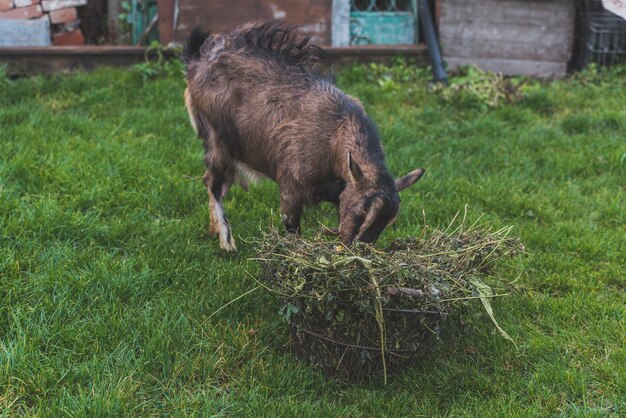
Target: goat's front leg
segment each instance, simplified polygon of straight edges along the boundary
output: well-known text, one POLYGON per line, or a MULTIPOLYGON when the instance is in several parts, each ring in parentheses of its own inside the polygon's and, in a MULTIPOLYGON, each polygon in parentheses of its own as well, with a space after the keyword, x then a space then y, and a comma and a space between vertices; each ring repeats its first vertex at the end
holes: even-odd
POLYGON ((339 227, 341 223, 341 219, 340 215, 339 204, 335 202, 335 207, 337 219, 337 223, 339 225, 336 227, 331 228, 327 227, 324 227, 322 231, 324 234, 334 236, 338 236, 339 234, 339 227))
POLYGON ((293 233, 300 233, 300 223, 303 206, 303 200, 301 196, 291 192, 287 189, 281 189, 280 194, 280 210, 282 221, 287 231, 293 233))

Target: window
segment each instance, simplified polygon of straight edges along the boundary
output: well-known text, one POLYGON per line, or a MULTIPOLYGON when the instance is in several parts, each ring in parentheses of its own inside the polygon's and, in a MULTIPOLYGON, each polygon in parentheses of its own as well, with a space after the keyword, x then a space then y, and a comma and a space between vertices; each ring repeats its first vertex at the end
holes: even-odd
POLYGON ((349 29, 350 45, 387 45, 416 44, 417 29, 417 7, 416 0, 350 0, 350 12, 349 29))

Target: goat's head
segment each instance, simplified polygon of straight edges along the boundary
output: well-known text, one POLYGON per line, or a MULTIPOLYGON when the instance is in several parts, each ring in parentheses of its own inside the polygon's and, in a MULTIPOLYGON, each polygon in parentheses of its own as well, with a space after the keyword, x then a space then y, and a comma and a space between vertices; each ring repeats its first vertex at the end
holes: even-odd
POLYGON ((395 220, 399 210, 400 202, 398 192, 414 184, 424 173, 424 169, 417 169, 394 181, 386 172, 376 176, 376 180, 372 181, 352 158, 351 154, 348 154, 348 163, 350 174, 350 181, 340 196, 339 211, 340 220, 339 233, 343 242, 348 244, 356 240, 369 243, 375 242, 386 227, 392 224, 395 220))

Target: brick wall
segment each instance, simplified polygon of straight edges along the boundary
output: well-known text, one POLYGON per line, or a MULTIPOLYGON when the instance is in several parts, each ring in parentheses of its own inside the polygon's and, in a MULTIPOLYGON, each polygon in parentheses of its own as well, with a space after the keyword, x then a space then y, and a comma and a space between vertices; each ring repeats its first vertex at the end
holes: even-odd
MULTIPOLYGON (((20 41, 20 26, 22 22, 26 31, 33 27, 31 20, 43 21, 48 24, 41 25, 42 30, 48 30, 47 36, 51 41, 53 45, 63 46, 72 45, 84 45, 85 40, 80 28, 80 22, 78 18, 77 7, 87 5, 87 0, 0 0, 0 26, 5 19, 11 20, 11 26, 18 29, 13 29, 14 46, 20 46, 25 44, 20 41)), ((0 39, 0 46, 11 46, 11 39, 0 39)))

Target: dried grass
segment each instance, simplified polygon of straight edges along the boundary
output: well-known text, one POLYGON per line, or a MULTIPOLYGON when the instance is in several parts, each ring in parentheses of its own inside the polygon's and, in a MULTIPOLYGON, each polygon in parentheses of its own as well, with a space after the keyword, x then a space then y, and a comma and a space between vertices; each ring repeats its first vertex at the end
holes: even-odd
POLYGON ((298 357, 322 369, 325 374, 355 381, 382 372, 386 383, 388 373, 406 366, 429 346, 434 337, 438 337, 442 325, 448 316, 456 313, 471 300, 479 299, 504 337, 511 338, 496 324, 489 300, 496 296, 482 278, 491 273, 496 262, 504 257, 514 256, 524 250, 518 240, 510 237, 511 227, 494 230, 484 225, 465 225, 464 219, 453 229, 454 220, 446 230, 425 228, 419 237, 395 240, 387 249, 359 243, 348 247, 336 240, 330 241, 318 237, 313 240, 306 240, 290 235, 281 235, 274 228, 257 242, 259 255, 254 259, 260 263, 262 274, 259 283, 283 302, 281 313, 291 327, 294 351, 298 357))

